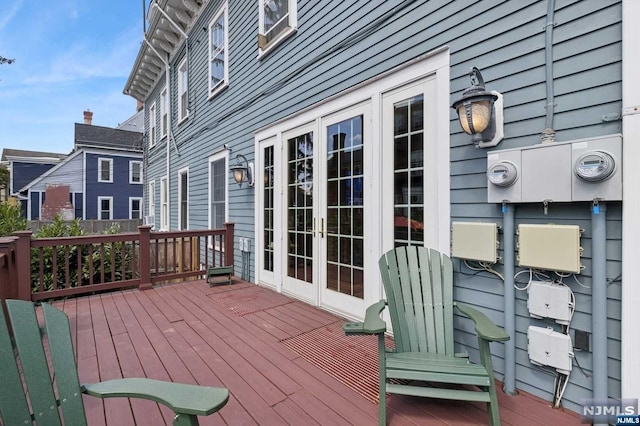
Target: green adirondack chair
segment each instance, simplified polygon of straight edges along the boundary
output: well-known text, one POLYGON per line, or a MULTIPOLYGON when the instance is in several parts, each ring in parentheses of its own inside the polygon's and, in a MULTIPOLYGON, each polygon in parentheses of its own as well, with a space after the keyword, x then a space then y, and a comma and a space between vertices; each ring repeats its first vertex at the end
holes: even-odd
POLYGON ((198 425, 197 416, 205 416, 216 412, 228 402, 228 389, 167 382, 143 378, 130 378, 111 380, 94 384, 80 385, 76 366, 68 319, 64 313, 48 304, 42 304, 44 326, 40 328, 34 304, 26 301, 6 300, 7 313, 14 336, 9 335, 4 309, 0 307, 0 420, 5 425, 43 424, 50 425, 86 425, 86 418, 82 398, 82 393, 102 398, 125 397, 149 399, 165 405, 175 412, 173 425, 198 425))
POLYGON ((490 424, 500 425, 500 419, 489 342, 509 340, 509 336, 479 311, 453 301, 453 270, 450 258, 434 250, 421 247, 398 247, 384 254, 378 262, 387 298, 369 307, 366 312, 364 322, 349 323, 342 325, 346 335, 371 334, 378 335, 379 366, 379 421, 381 425, 386 424, 386 392, 424 397, 487 402, 490 424), (478 339, 481 364, 471 364, 466 354, 454 353, 453 324, 454 306, 462 314, 474 321, 478 339), (379 315, 388 306, 394 335, 395 351, 385 348, 384 337, 386 325, 379 315), (463 385, 473 385, 477 390, 471 390, 461 386, 443 387, 442 384, 463 385), (424 382, 438 382, 438 387, 427 386, 424 382))

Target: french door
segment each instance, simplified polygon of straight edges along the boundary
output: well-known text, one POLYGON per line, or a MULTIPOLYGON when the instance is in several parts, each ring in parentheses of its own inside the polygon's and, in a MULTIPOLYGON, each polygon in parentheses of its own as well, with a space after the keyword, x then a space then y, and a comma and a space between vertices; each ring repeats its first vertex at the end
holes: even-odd
POLYGON ((449 188, 448 69, 443 61, 443 68, 426 75, 420 66, 406 68, 406 79, 395 75, 387 80, 380 80, 352 95, 322 105, 259 132, 256 137, 258 166, 265 179, 257 179, 256 229, 257 281, 311 304, 354 318, 363 318, 366 307, 384 297, 377 262, 382 253, 399 245, 423 245, 447 252, 449 244, 449 188))
POLYGON ((358 312, 364 303, 365 287, 365 183, 370 179, 366 164, 371 146, 370 105, 363 105, 325 117, 282 134, 282 198, 280 206, 281 227, 283 231, 281 253, 283 277, 282 288, 284 292, 312 303, 346 313, 358 312))

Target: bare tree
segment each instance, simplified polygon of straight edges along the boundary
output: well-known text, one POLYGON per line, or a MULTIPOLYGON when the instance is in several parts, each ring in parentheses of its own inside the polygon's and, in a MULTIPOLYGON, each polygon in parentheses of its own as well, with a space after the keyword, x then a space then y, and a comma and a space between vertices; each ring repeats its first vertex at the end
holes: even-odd
POLYGON ((0 56, 0 64, 11 64, 15 62, 15 59, 11 59, 0 56))

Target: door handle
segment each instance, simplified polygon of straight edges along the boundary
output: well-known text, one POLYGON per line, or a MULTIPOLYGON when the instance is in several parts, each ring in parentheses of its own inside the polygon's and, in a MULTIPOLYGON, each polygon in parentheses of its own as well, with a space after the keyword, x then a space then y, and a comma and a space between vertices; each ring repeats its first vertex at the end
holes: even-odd
POLYGON ((315 239, 316 227, 316 218, 313 218, 312 229, 312 237, 314 237, 315 239))
POLYGON ((320 235, 323 239, 324 237, 324 218, 321 218, 321 226, 320 235))

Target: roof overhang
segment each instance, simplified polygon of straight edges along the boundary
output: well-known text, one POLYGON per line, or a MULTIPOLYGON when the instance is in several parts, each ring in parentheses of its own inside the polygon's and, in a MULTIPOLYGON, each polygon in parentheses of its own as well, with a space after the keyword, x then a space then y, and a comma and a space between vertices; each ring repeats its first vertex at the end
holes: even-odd
POLYGON ((124 89, 123 93, 131 96, 140 101, 144 102, 164 72, 165 66, 185 40, 185 36, 191 29, 204 9, 209 0, 151 0, 146 18, 149 24, 136 59, 124 89))

